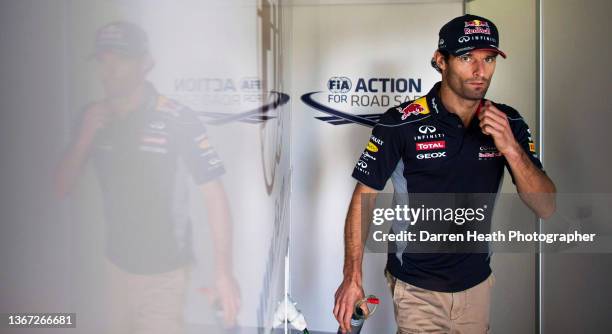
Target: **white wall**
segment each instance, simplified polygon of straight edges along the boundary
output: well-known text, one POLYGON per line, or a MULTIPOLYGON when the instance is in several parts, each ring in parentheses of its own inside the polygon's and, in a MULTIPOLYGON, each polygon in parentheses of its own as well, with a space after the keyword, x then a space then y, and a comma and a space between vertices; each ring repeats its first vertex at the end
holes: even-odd
MULTIPOLYGON (((351 176, 353 168, 368 139, 371 128, 355 124, 333 125, 315 118, 329 115, 319 112, 300 101, 300 96, 307 93, 321 91, 314 95, 316 100, 330 107, 353 114, 381 113, 393 105, 359 107, 344 103, 328 103, 327 81, 334 76, 345 76, 353 82, 349 95, 388 96, 414 97, 424 95, 439 79, 439 74, 428 64, 437 46, 439 28, 447 21, 461 14, 461 3, 429 4, 391 4, 381 5, 371 2, 366 5, 348 5, 297 6, 292 9, 292 110, 292 163, 293 171, 291 255, 291 292, 309 322, 309 329, 336 332, 338 325, 332 314, 335 291, 342 279, 343 254, 343 228, 347 207, 356 182, 351 176), (421 78, 422 91, 402 94, 388 92, 371 94, 355 93, 357 78, 421 78)), ((382 304, 376 315, 367 321, 364 333, 389 333, 394 331, 393 307, 383 274, 387 254, 366 254, 364 262, 364 286, 366 294, 374 293, 382 298, 382 304)), ((389 181, 388 191, 392 191, 389 181)))
MULTIPOLYGON (((609 126, 612 122, 612 102, 610 92, 612 88, 612 68, 609 63, 612 58, 612 44, 609 39, 612 25, 608 16, 612 8, 612 2, 605 0, 574 1, 568 0, 542 0, 544 78, 543 83, 544 118, 543 123, 544 147, 544 161, 552 178, 556 181, 563 205, 564 216, 549 223, 563 226, 570 220, 576 221, 582 229, 595 232, 609 244, 611 231, 610 216, 612 181, 609 170, 612 163, 611 141, 609 134, 609 126)), ((589 254, 544 254, 542 270, 542 333, 580 332, 597 333, 611 332, 612 328, 609 318, 612 307, 612 291, 608 287, 612 273, 612 257, 609 252, 601 253, 595 251, 589 254)))

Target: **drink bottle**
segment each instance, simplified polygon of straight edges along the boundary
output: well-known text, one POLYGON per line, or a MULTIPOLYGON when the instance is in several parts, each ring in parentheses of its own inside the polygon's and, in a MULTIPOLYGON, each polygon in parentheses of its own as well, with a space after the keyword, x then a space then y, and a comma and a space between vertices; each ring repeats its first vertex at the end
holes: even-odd
MULTIPOLYGON (((346 334, 360 334, 361 330, 366 319, 373 315, 380 301, 376 296, 372 295, 368 295, 367 297, 357 301, 354 308, 354 311, 351 318, 351 330, 346 334), (371 309, 367 308, 369 312, 366 315, 361 307, 365 303, 367 307, 367 303, 375 306, 371 309)), ((339 328, 336 334, 343 334, 340 327, 339 328)))

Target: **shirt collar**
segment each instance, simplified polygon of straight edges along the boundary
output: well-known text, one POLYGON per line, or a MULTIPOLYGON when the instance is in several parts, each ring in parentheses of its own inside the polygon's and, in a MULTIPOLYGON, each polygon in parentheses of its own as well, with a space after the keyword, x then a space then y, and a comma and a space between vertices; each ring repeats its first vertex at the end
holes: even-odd
POLYGON ((141 106, 141 109, 145 111, 154 111, 156 108, 159 95, 159 94, 151 82, 147 81, 145 84, 144 93, 144 97, 143 102, 141 106))
MULTIPOLYGON (((441 82, 437 82, 427 94, 427 101, 429 105, 434 112, 436 117, 446 117, 454 114, 450 112, 445 108, 439 93, 439 90, 441 86, 441 82)), ((485 100, 483 98, 477 108, 475 117, 476 119, 482 107, 485 100)))
POLYGON ((431 111, 432 109, 436 117, 444 117, 450 114, 448 110, 444 106, 441 99, 439 94, 439 90, 442 82, 437 82, 426 95, 427 103, 429 104, 431 111))

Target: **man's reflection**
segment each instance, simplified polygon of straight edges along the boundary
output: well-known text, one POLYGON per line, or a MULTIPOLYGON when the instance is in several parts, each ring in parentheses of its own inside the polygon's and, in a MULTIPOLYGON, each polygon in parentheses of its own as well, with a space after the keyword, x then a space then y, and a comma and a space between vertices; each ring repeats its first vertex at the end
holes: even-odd
POLYGON ((191 203, 203 202, 206 207, 214 245, 215 303, 222 309, 225 325, 233 326, 239 306, 239 290, 232 271, 231 221, 227 197, 219 177, 224 173, 223 164, 210 142, 205 128, 195 112, 178 103, 159 94, 146 77, 154 65, 145 32, 135 25, 124 22, 113 22, 101 28, 96 35, 94 55, 105 94, 104 98, 87 106, 84 111, 68 150, 59 168, 56 185, 60 196, 68 194, 78 177, 86 161, 91 158, 103 195, 106 226, 106 248, 111 302, 109 308, 113 333, 178 333, 182 331, 183 308, 189 266, 193 258, 192 233, 189 211, 188 184, 184 175, 190 174, 201 190, 202 196, 191 203))

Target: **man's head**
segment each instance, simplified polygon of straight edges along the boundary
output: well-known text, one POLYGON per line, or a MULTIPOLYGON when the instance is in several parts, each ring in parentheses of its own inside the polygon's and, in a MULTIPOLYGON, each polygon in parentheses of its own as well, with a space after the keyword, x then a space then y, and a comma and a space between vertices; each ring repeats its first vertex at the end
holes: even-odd
POLYGON ((438 47, 431 62, 433 67, 442 74, 442 80, 454 93, 463 98, 473 100, 483 99, 487 91, 495 69, 497 54, 506 57, 504 52, 499 49, 499 35, 496 27, 491 21, 484 18, 472 15, 465 15, 451 20, 440 29, 438 47))
POLYGON ((148 38, 143 30, 134 24, 119 21, 110 23, 100 28, 96 35, 93 55, 98 63, 98 67, 101 78, 108 97, 117 97, 130 94, 133 90, 144 82, 146 76, 153 66, 153 62, 149 52, 148 38))

